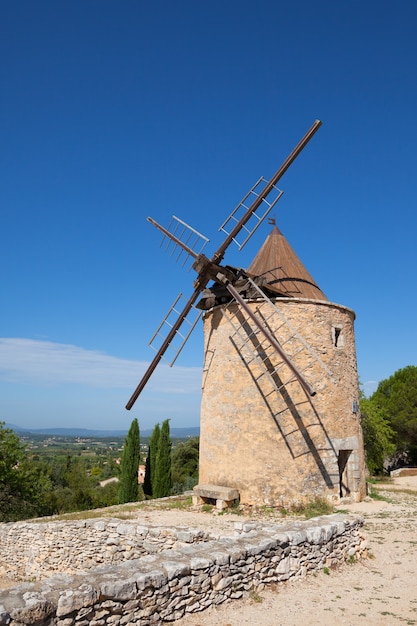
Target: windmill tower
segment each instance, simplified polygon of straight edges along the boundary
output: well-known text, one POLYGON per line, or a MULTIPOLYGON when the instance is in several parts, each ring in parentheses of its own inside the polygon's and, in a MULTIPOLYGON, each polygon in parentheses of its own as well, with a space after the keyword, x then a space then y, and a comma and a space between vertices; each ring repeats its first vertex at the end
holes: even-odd
POLYGON ((265 242, 248 269, 246 274, 265 278, 267 284, 246 302, 249 311, 242 309, 236 301, 213 307, 204 314, 204 349, 205 353, 200 428, 200 482, 233 487, 238 490, 241 502, 256 505, 289 505, 317 495, 335 501, 347 496, 359 502, 366 495, 364 454, 359 413, 359 394, 354 335, 354 312, 349 308, 330 302, 315 282, 275 224, 265 242), (259 331, 253 319, 261 319, 284 351, 288 362, 259 331))
POLYGON ((322 123, 317 120, 270 180, 260 178, 219 229, 227 236, 210 260, 202 253, 208 239, 174 216, 167 230, 149 217, 150 222, 163 233, 168 246, 193 258, 192 268, 197 272, 193 293, 181 308, 181 293, 150 342, 157 353, 125 408, 131 409, 161 359, 174 348, 173 364, 204 311, 204 356, 203 387, 200 422, 200 485, 195 492, 200 495, 230 490, 226 500, 237 494, 243 504, 287 505, 316 495, 336 500, 347 495, 358 501, 365 496, 364 456, 359 415, 359 394, 353 326, 354 314, 350 309, 329 302, 276 226, 247 270, 221 264, 228 247, 236 243, 241 250, 283 194, 276 184, 322 123))

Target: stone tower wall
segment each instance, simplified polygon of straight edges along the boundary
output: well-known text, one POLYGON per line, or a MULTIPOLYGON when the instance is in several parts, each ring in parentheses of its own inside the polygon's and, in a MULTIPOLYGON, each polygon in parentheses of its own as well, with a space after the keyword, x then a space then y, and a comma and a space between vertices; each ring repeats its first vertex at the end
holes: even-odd
POLYGON ((354 314, 352 310, 329 302, 303 299, 282 298, 274 300, 275 310, 265 301, 251 301, 249 306, 266 324, 316 393, 313 397, 306 393, 288 368, 257 332, 251 336, 254 325, 235 302, 227 308, 216 307, 205 314, 205 356, 200 431, 200 484, 208 483, 238 488, 242 502, 252 504, 286 505, 316 496, 337 500, 343 495, 360 501, 365 495, 365 466, 359 410, 359 394, 354 335, 354 314), (294 332, 298 332, 319 359, 314 358, 294 332), (230 322, 240 330, 236 334, 230 322))

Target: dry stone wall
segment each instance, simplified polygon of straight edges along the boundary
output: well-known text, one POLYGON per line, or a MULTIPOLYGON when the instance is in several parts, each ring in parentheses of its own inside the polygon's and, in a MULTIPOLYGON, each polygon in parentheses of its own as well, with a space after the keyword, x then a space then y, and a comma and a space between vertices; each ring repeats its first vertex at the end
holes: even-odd
MULTIPOLYGON (((0 626, 44 625, 49 626, 105 626, 113 624, 138 624, 148 626, 179 620, 186 612, 196 612, 225 601, 239 598, 246 592, 253 589, 259 592, 266 584, 283 582, 291 578, 299 578, 321 570, 338 566, 346 560, 360 558, 366 550, 366 541, 362 530, 363 520, 357 517, 337 514, 313 519, 306 522, 295 522, 279 525, 243 522, 236 523, 233 535, 211 537, 197 531, 182 529, 166 533, 166 545, 162 550, 164 531, 149 528, 146 535, 159 538, 151 546, 151 553, 116 563, 108 563, 79 571, 72 575, 63 572, 35 583, 26 583, 0 592, 0 626)), ((94 526, 78 526, 73 524, 68 526, 68 541, 70 544, 75 530, 79 538, 94 526)), ((50 545, 45 557, 54 553, 54 546, 50 545)), ((109 531, 114 528, 108 520, 104 524, 109 531)), ((106 548, 103 544, 99 550, 104 555, 106 548)), ((96 528, 97 534, 105 532, 96 528)), ((15 524, 22 530, 24 525, 15 524)))
POLYGON ((148 527, 131 520, 109 519, 100 518, 79 521, 25 522, 0 524, 0 573, 7 567, 7 574, 15 579, 42 579, 59 572, 75 574, 83 570, 88 570, 101 564, 115 564, 123 561, 137 559, 145 555, 155 553, 190 543, 209 540, 209 535, 201 530, 188 528, 164 527, 148 527))

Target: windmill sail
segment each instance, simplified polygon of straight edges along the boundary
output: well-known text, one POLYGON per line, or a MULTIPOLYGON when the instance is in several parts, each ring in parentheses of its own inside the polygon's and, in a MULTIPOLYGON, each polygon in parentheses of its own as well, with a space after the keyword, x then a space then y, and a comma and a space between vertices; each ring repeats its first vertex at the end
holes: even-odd
POLYGON ((232 239, 241 251, 256 230, 267 216, 283 194, 283 191, 272 185, 268 198, 263 197, 259 206, 255 210, 251 210, 251 205, 249 201, 259 198, 269 183, 264 177, 261 177, 249 191, 237 206, 224 223, 218 229, 228 235, 232 232, 233 227, 240 223, 241 219, 245 217, 246 213, 250 211, 250 220, 241 226, 241 232, 244 238, 241 244, 237 237, 237 233, 232 239))
MULTIPOLYGON (((240 273, 228 267, 224 267, 220 265, 229 246, 232 242, 236 242, 241 249, 250 238, 282 195, 282 191, 277 188, 276 184, 321 125, 317 119, 288 157, 270 180, 260 178, 220 228, 227 236, 210 260, 201 252, 208 240, 194 229, 174 216, 170 228, 166 229, 150 218, 147 219, 164 234, 169 248, 171 244, 179 249, 179 258, 183 252, 195 260, 192 266, 198 275, 194 283, 194 292, 180 312, 174 306, 174 320, 168 324, 170 329, 143 377, 127 404, 126 408, 130 410, 163 356, 168 349, 172 341, 182 334, 184 340, 180 347, 180 351, 197 322, 191 325, 190 332, 180 333, 180 328, 185 322, 189 323, 188 317, 194 306, 200 294, 207 286, 210 281, 220 281, 232 295, 240 297, 239 293, 233 288, 233 283, 240 279, 240 273), (239 235, 243 233, 243 242, 239 244, 239 235), (196 247, 200 245, 198 253, 196 247), (250 226, 252 219, 254 224, 250 226)), ((165 326, 165 318, 159 328, 165 326)))
MULTIPOLYGON (((172 367, 186 343, 194 328, 202 316, 203 312, 192 305, 188 314, 183 320, 182 325, 186 327, 185 331, 178 328, 173 339, 167 348, 173 356, 168 359, 168 364, 172 367)), ((185 301, 181 292, 180 293, 150 340, 149 346, 157 352, 163 344, 166 338, 166 332, 171 330, 181 315, 181 302, 185 301)), ((165 358, 165 354, 162 358, 165 358)))
POLYGON ((180 328, 187 317, 194 304, 200 295, 201 289, 196 289, 178 316, 176 321, 172 325, 171 329, 159 349, 140 382, 126 405, 127 410, 131 409, 151 376, 168 348, 171 342, 175 337, 177 332, 180 328))
POLYGON ((164 236, 160 246, 165 246, 165 251, 171 251, 171 255, 177 252, 177 262, 185 251, 185 259, 182 266, 184 266, 189 258, 195 258, 202 253, 209 240, 209 239, 200 233, 178 217, 172 216, 170 224, 167 230, 150 217, 146 219, 162 232, 164 236))

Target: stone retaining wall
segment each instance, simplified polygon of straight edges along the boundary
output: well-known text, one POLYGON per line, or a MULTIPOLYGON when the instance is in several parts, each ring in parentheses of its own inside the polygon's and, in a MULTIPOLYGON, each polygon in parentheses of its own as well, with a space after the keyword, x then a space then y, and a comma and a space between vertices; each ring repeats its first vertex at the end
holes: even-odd
POLYGON ((5 573, 14 579, 42 579, 59 572, 75 574, 82 570, 90 569, 103 563, 113 564, 128 560, 138 559, 143 556, 190 543, 209 540, 209 534, 197 529, 181 528, 147 527, 137 521, 101 518, 78 521, 23 522, 0 524, 0 574, 5 573))
POLYGON ((201 611, 210 606, 240 597, 251 588, 259 592, 265 585, 284 581, 337 566, 347 560, 360 558, 366 550, 366 542, 362 531, 363 519, 345 515, 333 515, 313 519, 306 522, 291 522, 280 525, 242 522, 235 524, 235 535, 213 538, 201 536, 201 541, 179 544, 159 552, 112 565, 105 564, 72 576, 60 574, 36 583, 28 583, 0 592, 0 626, 19 626, 23 624, 53 626, 105 626, 113 624, 138 624, 145 626, 161 624, 179 619, 187 612, 201 611))

